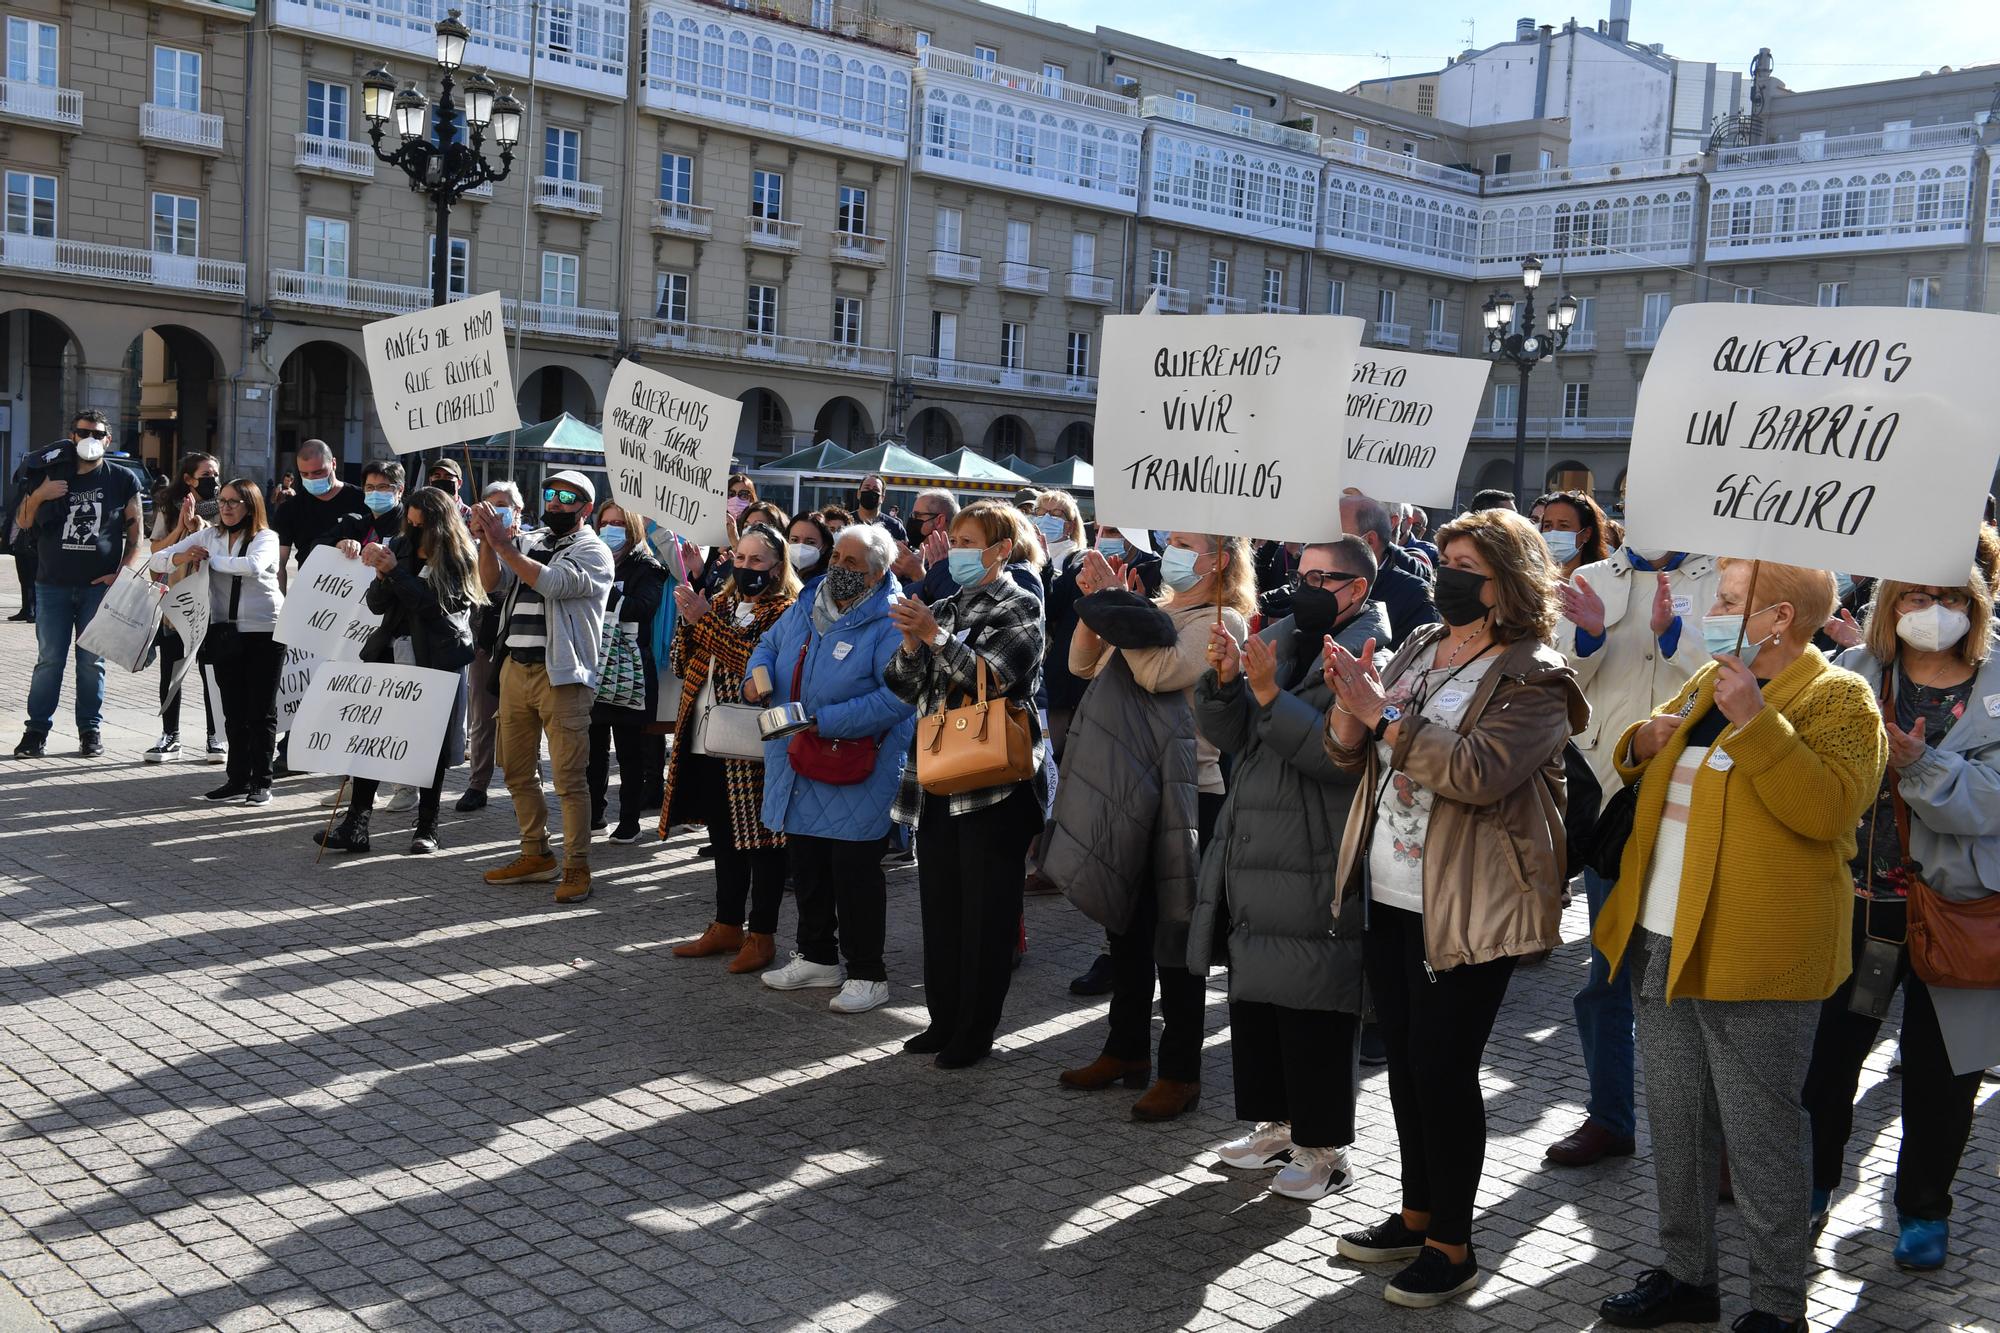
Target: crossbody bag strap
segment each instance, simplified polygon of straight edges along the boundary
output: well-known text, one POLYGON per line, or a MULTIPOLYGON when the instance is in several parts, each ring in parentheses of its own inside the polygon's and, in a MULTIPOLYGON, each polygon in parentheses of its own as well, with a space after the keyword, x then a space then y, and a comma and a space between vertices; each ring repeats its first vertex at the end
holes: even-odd
MULTIPOLYGON (((243 579, 243 575, 232 575, 232 588, 229 600, 228 623, 233 625, 238 621, 243 579)), ((249 540, 246 536, 244 549, 246 554, 249 540)))

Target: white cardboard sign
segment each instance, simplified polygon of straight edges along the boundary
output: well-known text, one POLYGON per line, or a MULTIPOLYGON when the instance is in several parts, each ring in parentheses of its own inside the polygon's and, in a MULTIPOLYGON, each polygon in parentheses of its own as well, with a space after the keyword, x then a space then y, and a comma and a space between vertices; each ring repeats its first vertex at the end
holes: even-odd
POLYGON ((295 716, 309 686, 315 670, 322 660, 318 655, 306 649, 294 646, 286 646, 279 677, 276 697, 277 731, 283 733, 291 730, 295 716))
POLYGON ((1454 507, 1458 477, 1488 376, 1489 363, 1476 359, 1375 350, 1357 355, 1349 384, 1346 407, 1347 429, 1340 481, 1374 498, 1438 508, 1454 507))
POLYGON ((314 674, 292 721, 288 764, 299 771, 370 778, 424 788, 431 784, 458 687, 458 674, 391 663, 325 662, 314 674))
POLYGON ((1359 345, 1362 321, 1342 316, 1244 315, 1173 317, 1134 315, 1105 318, 1096 421, 1096 512, 1110 526, 1312 541, 1340 535, 1336 498, 1341 482, 1342 395, 1359 345))
POLYGON ((1633 548, 1685 550, 1949 586, 1964 584, 2000 446, 2000 373, 2000 317, 1969 312, 1888 307, 1810 308, 1705 302, 1676 308, 1662 331, 1639 392, 1627 481, 1627 536, 1633 548))
POLYGON ((210 622, 210 581, 206 569, 200 569, 183 577, 170 587, 162 604, 163 618, 180 637, 185 650, 168 684, 166 700, 170 701, 179 695, 185 677, 196 661, 210 622))
POLYGON ((727 480, 742 405, 739 401, 702 390, 626 359, 615 368, 608 390, 603 424, 606 464, 613 496, 622 506, 648 517, 696 544, 713 545, 724 541, 727 480))
POLYGON ((365 592, 377 574, 358 559, 345 557, 335 545, 325 544, 316 547, 290 582, 273 634, 276 641, 331 660, 356 660, 367 637, 380 622, 381 616, 365 607, 365 592))
POLYGON ((448 446, 518 428, 521 423, 512 389, 501 298, 495 291, 477 297, 366 324, 362 330, 374 402, 385 434, 396 453, 407 453, 448 446))

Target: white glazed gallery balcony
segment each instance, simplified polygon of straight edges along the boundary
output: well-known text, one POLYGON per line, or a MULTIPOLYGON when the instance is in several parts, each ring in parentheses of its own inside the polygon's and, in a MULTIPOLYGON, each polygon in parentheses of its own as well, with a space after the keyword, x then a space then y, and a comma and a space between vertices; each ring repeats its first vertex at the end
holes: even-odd
POLYGON ((1114 300, 1115 286, 1112 277, 1072 271, 1067 274, 1066 295, 1069 300, 1108 305, 1114 300))
POLYGON ((1151 95, 1140 100, 1140 114, 1147 119, 1164 119, 1316 157, 1320 152, 1322 140, 1315 134, 1273 122, 1234 114, 1165 96, 1151 95))
POLYGON ((370 144, 303 132, 296 134, 294 164, 296 170, 349 179, 373 179, 377 159, 370 144))
POLYGON ((935 383, 972 388, 1076 399, 1095 398, 1097 383, 1095 376, 1072 376, 1059 372, 1041 371, 927 356, 910 356, 906 362, 909 378, 935 383))
POLYGON ((1970 146, 1978 141, 1979 127, 1974 121, 1948 124, 1884 129, 1872 132, 1817 138, 1807 138, 1762 145, 1719 149, 1713 169, 1720 171, 1769 166, 1801 165, 1914 151, 1970 146))
POLYGON ((981 280, 982 262, 980 257, 951 251, 934 249, 929 252, 928 276, 941 281, 968 284, 976 284, 981 280))
POLYGON ((635 340, 649 350, 732 361, 755 360, 841 372, 886 376, 894 371, 894 352, 890 349, 651 318, 635 320, 635 340))
MULTIPOLYGON (((467 69, 484 67, 503 83, 527 80, 532 49, 536 76, 542 87, 556 87, 614 98, 626 96, 630 5, 609 0, 567 0, 563 5, 474 5, 466 16, 471 32, 463 60, 467 69)), ((365 51, 395 51, 422 61, 427 68, 436 52, 435 24, 451 5, 447 0, 273 0, 264 10, 273 26, 320 34, 365 51)))
POLYGON ((81 130, 83 119, 83 102, 80 90, 15 79, 0 79, 0 118, 70 130, 81 130))
POLYGON ((60 238, 10 234, 0 235, 0 268, 34 272, 43 277, 141 285, 206 296, 240 297, 245 289, 245 269, 240 263, 60 238))
POLYGON ((802 224, 777 218, 752 215, 745 218, 746 243, 761 248, 791 253, 798 253, 802 247, 802 224))
POLYGON ((1137 103, 1130 98, 1070 81, 979 60, 932 45, 920 52, 920 67, 925 70, 952 74, 1052 101, 1128 117, 1137 114, 1137 103))
POLYGON ((140 137, 143 142, 191 150, 207 154, 219 154, 224 146, 224 125, 222 115, 166 106, 149 102, 141 105, 140 137))
POLYGON ((657 233, 702 238, 712 235, 713 210, 707 207, 655 198, 652 202, 653 212, 651 228, 657 233))
POLYGON ((603 186, 577 180, 543 175, 535 179, 535 205, 542 209, 582 216, 600 216, 603 212, 603 186))
POLYGON ((1031 294, 1046 294, 1050 286, 1050 270, 1046 267, 1018 261, 1003 261, 1000 266, 999 285, 1006 290, 1031 294))

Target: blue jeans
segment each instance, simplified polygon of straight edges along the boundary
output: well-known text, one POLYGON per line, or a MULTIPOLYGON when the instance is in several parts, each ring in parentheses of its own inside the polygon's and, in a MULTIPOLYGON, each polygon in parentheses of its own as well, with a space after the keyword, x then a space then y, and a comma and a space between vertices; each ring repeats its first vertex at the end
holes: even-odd
MULTIPOLYGON (((30 733, 47 734, 60 701, 65 659, 77 637, 97 612, 109 585, 62 586, 37 583, 35 594, 38 657, 29 691, 25 729, 30 733)), ((78 647, 74 651, 77 668, 75 715, 79 733, 101 730, 107 668, 101 658, 78 647)))
MULTIPOLYGON (((1591 950, 1586 984, 1574 998, 1574 1012, 1589 1083, 1588 1116, 1617 1136, 1631 1138, 1635 1125, 1634 1086, 1634 1020, 1630 968, 1621 971, 1615 981, 1609 979, 1609 964, 1595 948, 1591 950)), ((1584 869, 1584 885, 1592 928, 1612 886, 1593 870, 1584 869)))

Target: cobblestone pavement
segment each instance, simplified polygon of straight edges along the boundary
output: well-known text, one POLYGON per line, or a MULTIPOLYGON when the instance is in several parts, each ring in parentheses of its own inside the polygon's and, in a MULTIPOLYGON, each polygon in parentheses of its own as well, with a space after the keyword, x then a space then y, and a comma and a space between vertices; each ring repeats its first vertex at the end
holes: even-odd
MULTIPOLYGON (((72 722, 60 716, 46 761, 0 761, 0 1105, 0 1274, 62 1329, 917 1329, 1583 1329, 1597 1300, 1655 1259, 1647 1144, 1636 1161, 1565 1174, 1541 1169, 1541 1150, 1578 1120, 1584 1088, 1568 1001, 1584 970, 1580 899, 1554 961, 1519 973, 1487 1054, 1491 1142, 1477 1234, 1488 1276, 1470 1301, 1426 1315, 1392 1310, 1378 1296, 1385 1275, 1334 1258, 1334 1235, 1382 1215, 1397 1195, 1385 1078, 1369 1071, 1352 1192, 1310 1207, 1266 1193, 1263 1178, 1218 1171, 1205 1151, 1234 1133, 1221 980, 1211 986, 1202 1111, 1158 1128, 1127 1119, 1127 1093, 1069 1094, 1054 1074, 1096 1053, 1105 1009, 1065 990, 1096 952, 1096 933, 1060 899, 1029 900, 1030 950, 1010 998, 1003 1049, 977 1070, 946 1075, 897 1047, 923 1025, 914 875, 891 876, 891 1007, 852 1019, 829 1014, 824 991, 782 994, 666 952, 708 921, 712 882, 692 840, 594 851, 600 891, 580 909, 554 908, 542 888, 490 891, 477 874, 512 851, 510 807, 448 818, 440 857, 398 855, 409 816, 379 815, 375 855, 312 864, 324 779, 291 779, 271 807, 214 809, 197 800, 219 770, 196 764, 143 767, 154 681, 114 672, 106 758, 76 758, 72 722)), ((1902 1275, 1890 1263, 1896 1092, 1885 1043, 1866 1075, 1855 1139, 1858 1169, 1817 1249, 1816 1329, 2000 1328, 1996 1086, 1991 1083, 1959 1185, 1952 1263, 1935 1276, 1902 1275)), ((33 655, 29 626, 0 625, 0 671, 18 708, 33 655)), ((1723 1209, 1727 1313, 1745 1309, 1740 1220, 1723 1209)))

